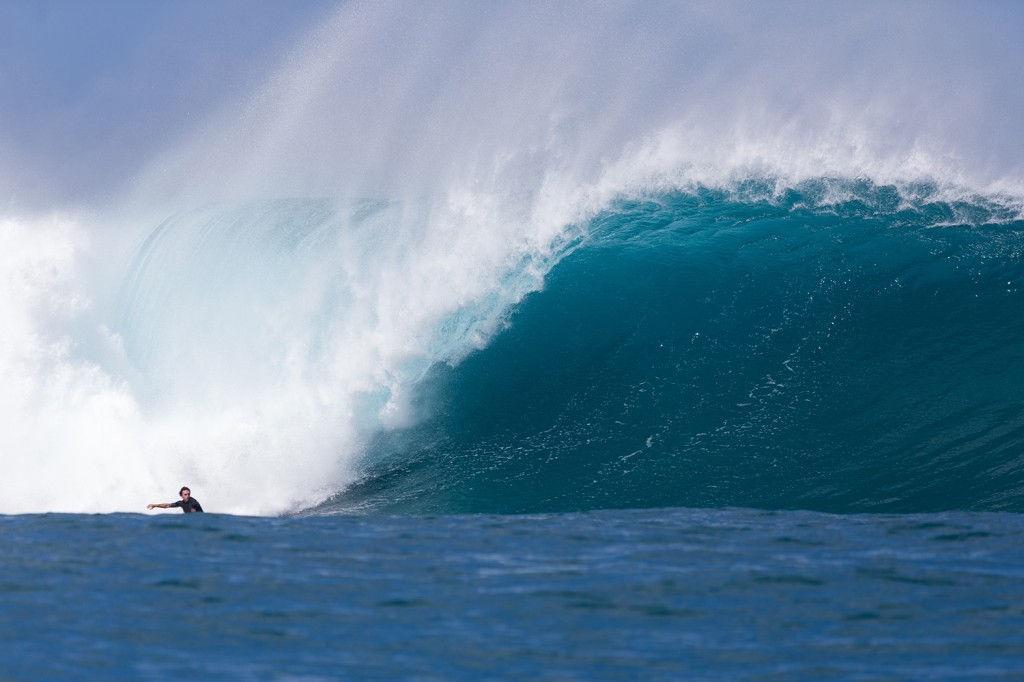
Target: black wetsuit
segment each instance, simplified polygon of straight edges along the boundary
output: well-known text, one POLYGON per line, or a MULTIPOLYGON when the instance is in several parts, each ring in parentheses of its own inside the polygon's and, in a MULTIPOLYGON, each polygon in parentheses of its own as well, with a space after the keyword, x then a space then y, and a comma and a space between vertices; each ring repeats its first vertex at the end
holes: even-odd
POLYGON ((169 507, 180 507, 184 513, 198 512, 202 513, 203 511, 202 507, 196 499, 190 497, 189 501, 180 500, 170 504, 169 507))

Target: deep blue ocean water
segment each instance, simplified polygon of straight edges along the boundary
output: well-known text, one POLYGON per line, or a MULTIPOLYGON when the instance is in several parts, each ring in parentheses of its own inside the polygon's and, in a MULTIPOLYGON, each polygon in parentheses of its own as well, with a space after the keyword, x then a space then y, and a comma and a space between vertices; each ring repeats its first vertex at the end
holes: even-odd
POLYGON ((852 515, 724 509, 659 509, 528 515, 238 517, 222 515, 30 515, 0 517, 5 550, 0 561, 0 597, 4 680, 161 680, 171 678, 242 680, 1020 680, 1024 672, 1024 520, 1015 513, 852 515))

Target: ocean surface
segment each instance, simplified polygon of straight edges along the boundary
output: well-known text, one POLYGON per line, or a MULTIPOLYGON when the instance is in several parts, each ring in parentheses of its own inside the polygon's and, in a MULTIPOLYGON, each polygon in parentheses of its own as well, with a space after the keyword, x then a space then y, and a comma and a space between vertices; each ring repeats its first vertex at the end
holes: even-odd
POLYGON ((1024 681, 1024 89, 1024 10, 1009 2, 531 2, 310 0, 300 3, 170 0, 0 3, 0 680, 491 680, 1024 681), (157 509, 185 485, 207 513, 157 509))
POLYGON ((269 519, 219 515, 31 515, 0 518, 5 550, 0 560, 4 680, 157 680, 180 677, 234 680, 1020 680, 1024 669, 1024 523, 1016 513, 853 515, 725 509, 658 509, 527 515, 319 516, 269 519))

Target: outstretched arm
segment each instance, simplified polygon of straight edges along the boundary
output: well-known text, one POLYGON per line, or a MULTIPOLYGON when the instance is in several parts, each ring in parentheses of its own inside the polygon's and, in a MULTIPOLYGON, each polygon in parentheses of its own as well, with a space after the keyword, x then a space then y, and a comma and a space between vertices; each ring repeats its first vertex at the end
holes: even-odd
POLYGON ((169 508, 171 504, 167 503, 156 503, 152 504, 148 504, 146 509, 161 508, 169 508))

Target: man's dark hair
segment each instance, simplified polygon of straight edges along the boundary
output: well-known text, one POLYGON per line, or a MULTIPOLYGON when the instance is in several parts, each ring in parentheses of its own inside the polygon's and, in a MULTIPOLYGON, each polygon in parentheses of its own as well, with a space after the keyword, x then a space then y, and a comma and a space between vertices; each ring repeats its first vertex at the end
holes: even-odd
POLYGON ((184 486, 180 489, 179 493, 179 497, 184 491, 188 490, 190 493, 190 488, 186 486, 184 486))

